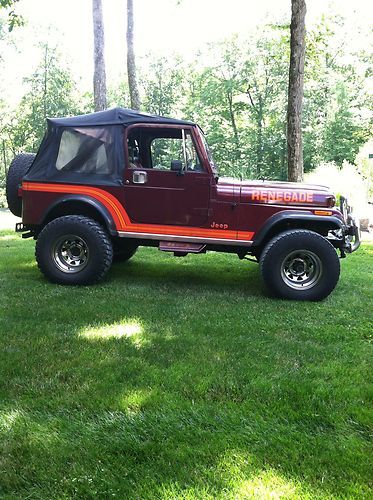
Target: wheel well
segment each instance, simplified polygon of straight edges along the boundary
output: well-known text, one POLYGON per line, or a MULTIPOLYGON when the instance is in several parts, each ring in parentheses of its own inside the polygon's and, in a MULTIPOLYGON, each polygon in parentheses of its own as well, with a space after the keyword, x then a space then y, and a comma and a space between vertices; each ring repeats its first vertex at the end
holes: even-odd
POLYGON ((261 239, 259 243, 253 248, 253 254, 259 257, 263 249, 270 240, 277 235, 285 231, 293 230, 298 229, 303 229, 313 231, 324 237, 327 236, 329 231, 334 229, 338 229, 337 225, 333 226, 329 221, 324 221, 306 220, 287 219, 278 222, 272 225, 261 239))
POLYGON ((116 233, 115 227, 111 218, 102 207, 98 208, 97 206, 90 203, 91 202, 76 200, 65 200, 67 201, 62 201, 50 209, 43 221, 42 226, 40 229, 53 220, 66 215, 80 215, 92 218, 94 220, 100 224, 109 231, 112 235, 116 233))

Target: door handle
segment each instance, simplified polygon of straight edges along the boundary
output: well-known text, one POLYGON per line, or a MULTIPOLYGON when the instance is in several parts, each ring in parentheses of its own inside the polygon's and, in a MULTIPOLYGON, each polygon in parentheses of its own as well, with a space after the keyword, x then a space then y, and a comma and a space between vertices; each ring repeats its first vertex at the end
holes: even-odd
POLYGON ((145 184, 147 181, 147 172, 141 171, 134 171, 133 173, 133 177, 132 179, 134 184, 145 184))

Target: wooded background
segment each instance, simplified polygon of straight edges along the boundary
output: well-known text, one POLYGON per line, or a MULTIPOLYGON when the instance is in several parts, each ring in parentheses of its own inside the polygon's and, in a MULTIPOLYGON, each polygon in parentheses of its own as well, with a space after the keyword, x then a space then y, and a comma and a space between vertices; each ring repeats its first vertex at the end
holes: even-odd
MULTIPOLYGON (((192 63, 170 50, 168 58, 152 53, 150 47, 147 57, 137 58, 137 77, 142 111, 187 119, 198 122, 206 133, 216 163, 221 174, 247 178, 261 178, 285 180, 287 176, 286 114, 287 108, 290 50, 290 9, 289 24, 272 20, 246 36, 238 35, 202 47, 192 63)), ((339 167, 345 162, 350 162, 368 183, 372 171, 364 155, 360 163, 356 160, 358 153, 367 143, 371 134, 372 114, 372 99, 368 83, 372 73, 372 57, 368 43, 366 49, 355 50, 346 38, 347 20, 337 14, 329 17, 324 15, 306 33, 303 115, 303 159, 305 172, 310 172, 321 164, 331 162, 339 167)), ((0 183, 3 187, 5 172, 15 154, 21 151, 36 152, 44 133, 46 117, 85 113, 94 111, 93 86, 82 90, 78 75, 71 71, 68 55, 61 53, 56 38, 40 32, 40 38, 33 41, 39 60, 32 73, 23 75, 23 96, 15 103, 3 98, 4 77, 0 81, 0 183)), ((126 70, 126 53, 118 64, 123 77, 115 83, 108 81, 107 105, 129 107, 131 103, 126 70)), ((8 18, 5 11, 0 19, 0 49, 16 44, 26 26, 18 26, 12 32, 8 32, 8 18)), ((12 71, 8 63, 2 56, 0 50, 0 73, 12 71)), ((135 21, 136 30, 141 30, 141 13, 135 21)), ((87 22, 92 22, 92 13, 88 12, 87 22)))

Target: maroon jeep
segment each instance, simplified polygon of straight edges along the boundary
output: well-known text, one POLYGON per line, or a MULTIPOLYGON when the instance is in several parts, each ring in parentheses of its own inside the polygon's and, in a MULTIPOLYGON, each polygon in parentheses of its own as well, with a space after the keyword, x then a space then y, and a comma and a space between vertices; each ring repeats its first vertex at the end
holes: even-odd
POLYGON ((126 109, 117 108, 101 112, 75 117, 48 120, 48 128, 37 155, 20 154, 12 161, 7 180, 7 196, 10 209, 24 221, 16 225, 16 230, 36 239, 36 258, 39 267, 48 279, 56 283, 74 285, 91 284, 103 279, 114 259, 127 260, 133 256, 139 246, 154 246, 178 256, 209 251, 229 252, 259 262, 265 283, 273 294, 289 299, 318 300, 327 296, 335 287, 339 277, 340 266, 336 248, 342 257, 358 248, 360 242, 358 230, 345 199, 342 199, 340 208, 335 208, 335 196, 324 186, 278 182, 246 181, 219 177, 202 131, 195 123, 139 113, 126 109))

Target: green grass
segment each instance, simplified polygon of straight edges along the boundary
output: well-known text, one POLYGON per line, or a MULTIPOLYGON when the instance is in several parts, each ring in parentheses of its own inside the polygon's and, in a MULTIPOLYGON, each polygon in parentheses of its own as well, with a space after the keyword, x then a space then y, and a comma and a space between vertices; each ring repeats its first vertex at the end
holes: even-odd
POLYGON ((341 279, 335 292, 322 303, 300 303, 270 299, 265 295, 258 266, 230 255, 212 254, 177 259, 153 249, 141 249, 130 262, 113 266, 107 280, 98 286, 77 288, 48 284, 34 263, 34 242, 5 232, 0 233, 0 375, 0 498, 8 498, 242 498, 370 498, 372 466, 369 427, 372 422, 371 350, 369 346, 372 330, 372 266, 373 246, 366 246, 343 261, 341 279))

